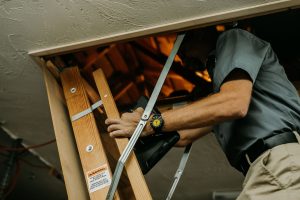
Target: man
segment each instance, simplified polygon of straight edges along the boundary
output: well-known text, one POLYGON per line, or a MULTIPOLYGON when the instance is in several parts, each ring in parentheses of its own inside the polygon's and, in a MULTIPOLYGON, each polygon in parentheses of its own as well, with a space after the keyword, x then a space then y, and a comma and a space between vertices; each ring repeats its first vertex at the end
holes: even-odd
MULTIPOLYGON (((214 93, 206 98, 195 102, 184 107, 164 112, 161 116, 155 116, 151 117, 141 136, 151 135, 157 130, 168 131, 179 130, 181 138, 177 145, 184 146, 192 142, 213 130, 231 165, 246 175, 242 191, 237 200, 253 199, 258 200, 279 199, 300 200, 300 146, 297 140, 300 124, 300 100, 296 90, 286 77, 285 73, 269 43, 260 39, 249 32, 235 28, 222 33, 215 43, 215 35, 210 29, 206 29, 201 33, 192 33, 185 38, 181 55, 182 60, 187 63, 192 59, 194 64, 198 58, 199 63, 204 62, 214 48, 216 60, 214 67, 209 69, 213 82, 214 93), (159 119, 163 126, 154 126, 153 121, 159 119)), ((112 137, 131 137, 144 109, 138 108, 134 113, 124 113, 120 119, 107 119, 108 131, 112 137)))

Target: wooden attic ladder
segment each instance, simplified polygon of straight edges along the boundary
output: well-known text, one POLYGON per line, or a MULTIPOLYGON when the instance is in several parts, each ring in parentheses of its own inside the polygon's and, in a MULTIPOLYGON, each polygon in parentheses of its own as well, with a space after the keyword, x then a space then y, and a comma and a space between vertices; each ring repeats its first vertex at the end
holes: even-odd
MULTIPOLYGON (((118 139, 113 139, 108 136, 99 132, 93 112, 90 112, 82 117, 71 122, 82 169, 82 174, 85 178, 86 184, 85 188, 89 194, 87 199, 96 200, 101 200, 106 198, 112 176, 112 172, 120 155, 128 143, 128 138, 118 139)), ((60 74, 61 82, 69 113, 70 118, 75 115, 91 107, 89 99, 94 103, 100 98, 96 91, 81 77, 78 67, 70 67, 64 69, 60 74)), ((139 200, 150 200, 152 198, 134 153, 133 152, 125 166, 125 170, 122 175, 120 183, 114 199, 139 200)), ((119 113, 102 69, 97 69, 93 74, 107 117, 118 118, 119 113)), ((78 193, 75 188, 70 187, 66 182, 67 192, 70 199, 74 198, 70 194, 78 193)), ((59 151, 61 150, 60 145, 59 137, 56 137, 59 151)), ((62 162, 63 173, 65 177, 67 175, 66 170, 62 162)), ((53 70, 48 70, 51 71, 57 79, 58 74, 53 72, 53 70)), ((100 107, 98 110, 103 113, 100 107)), ((60 156, 64 152, 59 152, 60 156)), ((49 65, 46 68, 51 69, 49 65)), ((48 96, 50 91, 48 87, 48 96)), ((75 155, 68 155, 71 157, 75 155)))
MULTIPOLYGON (((119 113, 115 103, 116 99, 120 98, 120 94, 124 94, 132 83, 123 88, 113 98, 105 76, 112 74, 108 67, 101 68, 109 65, 106 54, 112 61, 116 62, 114 66, 116 70, 123 71, 126 75, 131 69, 127 65, 115 45, 110 45, 109 47, 100 52, 96 52, 91 49, 85 63, 80 52, 75 54, 79 60, 83 59, 83 68, 79 69, 77 64, 82 66, 82 63, 75 64, 76 67, 68 67, 67 63, 57 56, 51 62, 51 59, 44 63, 44 74, 54 129, 67 191, 69 199, 105 199, 109 188, 108 186, 120 155, 127 145, 129 139, 113 139, 99 129, 105 127, 104 123, 105 116, 102 108, 98 108, 96 113, 91 112, 76 120, 72 120, 72 116, 76 115, 90 108, 90 103, 94 104, 101 99, 104 107, 106 116, 113 118, 119 118, 119 113), (98 91, 97 93, 90 84, 84 77, 95 81, 98 91), (61 89, 57 82, 61 82, 64 94, 59 94, 61 89), (65 108, 67 106, 70 115, 66 116, 65 108)), ((122 175, 115 197, 115 199, 126 199, 147 200, 152 198, 136 158, 133 152, 125 164, 125 170, 122 175)), ((127 51, 130 46, 125 45, 127 51)), ((133 63, 134 66, 138 65, 133 63)), ((161 66, 158 71, 163 67, 161 66)))

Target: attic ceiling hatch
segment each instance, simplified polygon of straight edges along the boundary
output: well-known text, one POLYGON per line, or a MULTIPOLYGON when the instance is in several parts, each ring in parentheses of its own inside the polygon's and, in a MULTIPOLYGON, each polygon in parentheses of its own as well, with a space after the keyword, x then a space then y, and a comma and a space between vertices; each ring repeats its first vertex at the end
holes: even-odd
MULTIPOLYGON (((136 103, 139 97, 143 95, 149 97, 153 89, 165 62, 172 49, 172 46, 176 38, 176 34, 144 38, 124 43, 120 43, 99 47, 92 47, 76 52, 53 57, 49 56, 44 57, 48 69, 50 69, 56 74, 54 71, 62 71, 65 67, 78 66, 82 76, 95 91, 96 87, 92 73, 99 68, 103 70, 106 77, 115 100, 118 106, 121 110, 125 110, 136 103)), ((208 92, 210 79, 207 72, 189 68, 183 66, 180 58, 176 56, 171 72, 169 73, 160 95, 161 100, 170 97, 184 96, 192 93, 197 88, 204 88, 200 95, 204 96, 208 92)))
MULTIPOLYGON (((77 150, 71 128, 70 116, 66 113, 65 101, 62 88, 64 78, 60 75, 67 69, 76 68, 77 72, 69 74, 82 80, 82 87, 86 92, 87 104, 92 104, 100 100, 97 85, 92 74, 101 68, 111 91, 113 100, 117 106, 117 113, 127 111, 136 103, 140 96, 149 96, 153 89, 164 64, 171 51, 177 33, 171 33, 146 37, 124 42, 88 47, 57 54, 42 56, 34 59, 42 66, 44 74, 55 133, 64 175, 65 177, 69 176, 73 178, 65 181, 69 198, 72 199, 72 195, 77 195, 77 199, 88 199, 88 192, 82 188, 86 188, 85 181, 77 151, 82 154, 81 149, 77 150), (76 193, 70 191, 71 186, 76 193)), ((280 58, 290 80, 297 86, 300 80, 300 67, 299 37, 298 38, 300 28, 297 20, 300 16, 300 9, 249 19, 241 21, 243 28, 250 30, 260 37, 270 42, 280 58), (276 20, 276 25, 269 23, 276 20)), ((198 99, 207 95, 211 89, 211 80, 207 72, 185 66, 181 62, 180 57, 176 56, 170 72, 161 91, 157 104, 163 109, 171 109, 171 105, 176 102, 198 99)), ((102 107, 94 112, 96 120, 96 127, 101 132, 100 137, 103 143, 110 143, 114 146, 105 147, 105 151, 112 170, 115 166, 115 162, 121 152, 110 152, 107 148, 116 148, 116 142, 112 142, 107 135, 103 122, 108 114, 102 107)), ((124 190, 118 190, 121 198, 129 194, 136 195, 134 188, 127 187, 131 172, 127 172, 123 182, 124 190)), ((227 25, 212 25, 220 32, 227 30, 227 25)), ((145 185, 145 191, 149 192, 145 185)), ((83 106, 78 103, 78 107, 83 106)))

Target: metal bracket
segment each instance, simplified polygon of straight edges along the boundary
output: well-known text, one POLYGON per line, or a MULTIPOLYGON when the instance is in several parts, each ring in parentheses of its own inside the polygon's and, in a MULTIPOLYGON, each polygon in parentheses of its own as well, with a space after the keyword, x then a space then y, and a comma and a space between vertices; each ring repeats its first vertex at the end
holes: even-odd
POLYGON ((102 101, 103 100, 99 100, 90 107, 88 109, 84 110, 83 111, 76 114, 71 117, 71 121, 73 122, 79 119, 88 114, 94 112, 92 111, 99 107, 103 104, 102 101))

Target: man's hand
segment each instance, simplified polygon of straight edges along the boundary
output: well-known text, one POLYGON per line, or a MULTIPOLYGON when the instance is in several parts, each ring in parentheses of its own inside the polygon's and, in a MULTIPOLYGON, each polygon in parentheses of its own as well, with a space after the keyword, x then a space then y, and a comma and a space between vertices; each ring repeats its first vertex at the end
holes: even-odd
MULTIPOLYGON (((121 117, 122 118, 116 119, 109 118, 105 120, 105 124, 109 125, 108 126, 107 130, 109 133, 111 137, 131 137, 136 127, 139 122, 144 111, 144 109, 140 107, 131 113, 123 113, 121 117)), ((141 136, 147 136, 153 134, 154 132, 148 122, 141 134, 141 136)))

